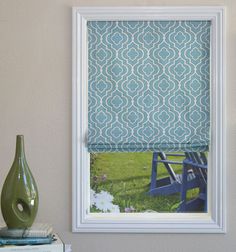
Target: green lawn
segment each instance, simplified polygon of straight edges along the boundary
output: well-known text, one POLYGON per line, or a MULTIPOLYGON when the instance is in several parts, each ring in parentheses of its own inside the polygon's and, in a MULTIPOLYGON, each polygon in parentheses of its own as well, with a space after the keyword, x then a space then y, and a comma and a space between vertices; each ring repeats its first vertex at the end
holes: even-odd
MULTIPOLYGON (((119 205, 120 212, 125 212, 125 208, 133 207, 135 212, 155 211, 158 212, 175 212, 180 202, 180 195, 178 194, 163 196, 151 196, 147 195, 149 188, 151 173, 152 157, 152 153, 100 153, 93 156, 91 164, 91 173, 90 184, 92 189, 96 192, 107 191, 114 197, 112 204, 119 205)), ((162 164, 158 164, 158 178, 167 176, 166 170, 162 164)), ((172 165, 176 173, 181 173, 182 169, 181 165, 172 165)), ((198 190, 191 190, 188 194, 189 199, 193 197, 197 194, 198 190)), ((183 157, 175 157, 170 159, 181 161, 183 157)), ((97 211, 93 206, 90 212, 95 212, 97 211)))

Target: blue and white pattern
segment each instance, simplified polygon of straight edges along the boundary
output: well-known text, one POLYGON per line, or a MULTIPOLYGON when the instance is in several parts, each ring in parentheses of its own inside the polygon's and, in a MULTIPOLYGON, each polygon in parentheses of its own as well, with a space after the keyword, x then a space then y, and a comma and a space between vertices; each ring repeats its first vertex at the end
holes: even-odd
POLYGON ((210 120, 210 33, 211 21, 89 21, 88 25, 88 92, 89 96, 88 113, 88 148, 89 152, 120 151, 207 151, 209 142, 210 120))

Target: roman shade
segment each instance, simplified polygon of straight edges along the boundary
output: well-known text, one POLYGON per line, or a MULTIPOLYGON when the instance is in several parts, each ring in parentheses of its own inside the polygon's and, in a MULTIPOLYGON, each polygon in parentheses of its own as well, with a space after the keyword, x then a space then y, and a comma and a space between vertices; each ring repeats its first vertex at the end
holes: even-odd
POLYGON ((123 151, 127 152, 146 151, 207 151, 209 143, 210 121, 210 35, 211 21, 90 21, 87 23, 88 33, 88 152, 112 152, 123 151))

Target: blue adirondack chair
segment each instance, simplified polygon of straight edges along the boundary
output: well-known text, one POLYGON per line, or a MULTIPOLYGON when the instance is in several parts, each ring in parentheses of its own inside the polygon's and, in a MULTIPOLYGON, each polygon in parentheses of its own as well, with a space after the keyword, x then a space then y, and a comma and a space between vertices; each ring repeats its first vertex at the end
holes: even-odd
MULTIPOLYGON (((153 196, 156 195, 169 195, 175 193, 180 193, 182 184, 182 174, 176 174, 171 166, 172 164, 179 165, 183 166, 183 161, 185 157, 186 159, 186 154, 166 154, 163 152, 155 152, 153 153, 151 178, 150 189, 148 193, 148 194, 153 196), (163 163, 169 175, 170 176, 168 176, 164 178, 158 179, 158 163, 163 163), (169 157, 183 157, 182 161, 174 161, 166 159, 169 157)), ((189 182, 189 188, 195 188, 199 186, 199 181, 196 180, 193 171, 189 170, 187 175, 187 179, 189 182)))
POLYGON ((159 195, 169 195, 175 193, 181 193, 181 202, 177 212, 184 212, 203 211, 201 210, 207 211, 207 159, 204 153, 191 152, 187 152, 184 154, 166 154, 163 152, 154 152, 152 162, 152 170, 150 188, 148 194, 152 196, 159 195), (199 192, 198 196, 194 200, 186 201, 187 191, 194 188, 199 188, 199 192), (158 179, 158 163, 163 163, 168 173, 170 175, 164 178, 158 179), (171 166, 172 164, 181 165, 182 167, 182 174, 176 174, 171 166), (181 162, 166 159, 170 156, 179 156, 184 158, 181 162))

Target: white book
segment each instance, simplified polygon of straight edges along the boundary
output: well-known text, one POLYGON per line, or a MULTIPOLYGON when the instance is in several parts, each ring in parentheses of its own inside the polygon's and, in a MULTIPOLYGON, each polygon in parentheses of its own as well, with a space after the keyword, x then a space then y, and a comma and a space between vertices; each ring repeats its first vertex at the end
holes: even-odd
POLYGON ((0 237, 11 237, 16 238, 35 237, 47 237, 51 235, 53 231, 53 230, 52 226, 46 223, 34 223, 31 227, 24 229, 10 229, 6 227, 4 227, 0 228, 0 237))
POLYGON ((27 245, 21 246, 9 245, 0 247, 0 252, 64 252, 64 244, 60 238, 59 239, 58 235, 55 235, 56 241, 54 241, 50 244, 36 245, 27 245))

